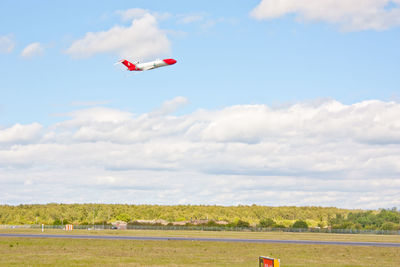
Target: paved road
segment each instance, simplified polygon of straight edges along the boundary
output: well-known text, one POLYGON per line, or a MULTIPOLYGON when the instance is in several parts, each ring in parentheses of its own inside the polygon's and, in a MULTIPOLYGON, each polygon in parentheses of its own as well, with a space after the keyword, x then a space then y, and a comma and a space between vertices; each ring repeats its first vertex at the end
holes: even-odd
POLYGON ((400 248, 400 243, 374 242, 353 242, 331 241, 319 241, 297 240, 282 240, 260 239, 246 239, 224 238, 206 238, 184 237, 160 237, 138 236, 118 236, 96 235, 62 235, 40 234, 0 234, 0 237, 14 237, 37 238, 55 238, 78 239, 99 239, 122 240, 142 240, 165 241, 169 240, 186 241, 229 242, 236 242, 259 243, 270 243, 293 244, 325 245, 335 245, 358 246, 365 246, 388 247, 396 247, 400 248))

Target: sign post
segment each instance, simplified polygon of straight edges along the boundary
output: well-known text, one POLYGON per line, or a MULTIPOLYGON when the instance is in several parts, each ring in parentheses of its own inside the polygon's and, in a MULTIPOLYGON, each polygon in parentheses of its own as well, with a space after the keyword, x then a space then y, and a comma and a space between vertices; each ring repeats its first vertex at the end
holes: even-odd
POLYGON ((280 265, 280 261, 279 259, 269 258, 271 257, 260 256, 259 259, 259 267, 279 267, 280 265))

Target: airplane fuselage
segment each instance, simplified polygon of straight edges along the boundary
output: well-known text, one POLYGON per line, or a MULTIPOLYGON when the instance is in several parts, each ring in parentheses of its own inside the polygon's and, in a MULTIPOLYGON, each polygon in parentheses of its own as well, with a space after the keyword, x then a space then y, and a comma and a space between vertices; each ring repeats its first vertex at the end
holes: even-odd
POLYGON ((122 60, 121 63, 127 67, 127 70, 132 71, 143 71, 161 67, 175 64, 177 61, 173 59, 165 59, 161 60, 159 59, 154 61, 141 63, 132 63, 127 60, 122 60))

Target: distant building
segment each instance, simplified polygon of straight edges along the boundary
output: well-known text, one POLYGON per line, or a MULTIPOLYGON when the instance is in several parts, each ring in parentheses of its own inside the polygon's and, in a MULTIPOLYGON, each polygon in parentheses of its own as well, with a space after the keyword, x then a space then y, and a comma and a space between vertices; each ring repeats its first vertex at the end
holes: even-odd
POLYGON ((115 227, 119 230, 126 230, 127 228, 127 223, 124 221, 115 221, 117 222, 112 222, 113 227, 115 227))
POLYGON ((199 225, 206 224, 210 221, 207 219, 194 219, 196 220, 191 220, 190 223, 194 225, 199 225))
POLYGON ((160 219, 158 219, 154 221, 155 223, 156 224, 167 225, 170 223, 168 221, 160 219))
POLYGON ((179 222, 173 222, 171 223, 175 226, 183 226, 187 224, 187 223, 191 221, 181 221, 179 222))
POLYGON ((168 225, 168 222, 164 220, 160 219, 156 219, 158 220, 135 220, 136 223, 143 224, 149 224, 153 225, 155 224, 168 225))
POLYGON ((229 223, 226 221, 216 221, 205 219, 194 219, 182 221, 178 221, 170 223, 167 221, 162 219, 152 220, 145 220, 139 219, 141 220, 136 220, 132 223, 147 225, 162 225, 167 226, 165 225, 171 224, 175 226, 184 226, 188 224, 195 225, 206 225, 211 222, 213 222, 218 225, 226 225, 229 223))
POLYGON ((215 222, 215 224, 220 225, 226 225, 229 223, 226 221, 216 221, 205 219, 191 219, 191 220, 176 222, 174 222, 171 224, 179 226, 180 224, 181 226, 184 225, 188 224, 197 225, 206 225, 211 222, 215 222))

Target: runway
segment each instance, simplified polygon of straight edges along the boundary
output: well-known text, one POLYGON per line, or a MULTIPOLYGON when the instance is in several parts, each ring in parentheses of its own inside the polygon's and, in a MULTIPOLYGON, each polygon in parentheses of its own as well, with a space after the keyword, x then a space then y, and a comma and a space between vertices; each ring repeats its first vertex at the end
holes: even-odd
POLYGON ((396 247, 400 248, 400 243, 374 242, 353 242, 331 241, 321 241, 299 240, 283 240, 261 239, 247 239, 225 238, 207 238, 185 237, 166 237, 144 236, 123 236, 101 235, 64 235, 42 234, 0 234, 0 237, 10 237, 33 238, 54 238, 77 239, 92 239, 115 240, 126 240, 157 241, 191 241, 214 242, 233 242, 256 243, 268 243, 291 244, 319 245, 333 245, 356 246, 388 247, 396 247))

